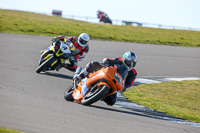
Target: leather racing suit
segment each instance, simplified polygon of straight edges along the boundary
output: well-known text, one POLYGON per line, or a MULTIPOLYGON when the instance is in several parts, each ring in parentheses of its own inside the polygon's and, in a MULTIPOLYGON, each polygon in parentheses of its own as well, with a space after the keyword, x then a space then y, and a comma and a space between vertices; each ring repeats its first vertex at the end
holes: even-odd
MULTIPOLYGON (((125 83, 125 87, 123 91, 124 91, 128 88, 132 87, 137 75, 137 71, 133 68, 132 69, 128 71, 128 75, 127 75, 125 83)), ((123 65, 123 59, 120 57, 116 57, 118 58, 111 58, 113 59, 105 58, 104 57, 103 63, 107 63, 111 66, 113 66, 117 64, 122 65, 123 65)))
POLYGON ((100 11, 97 13, 97 17, 101 20, 98 21, 102 22, 104 17, 107 15, 103 12, 101 11, 100 11))
POLYGON ((76 36, 71 37, 61 36, 57 36, 59 37, 54 37, 52 40, 53 42, 58 41, 64 41, 64 39, 70 40, 73 44, 73 46, 75 49, 75 51, 71 51, 71 56, 70 61, 69 59, 70 64, 62 64, 62 66, 69 70, 74 72, 77 69, 78 65, 78 61, 82 61, 85 57, 89 50, 89 46, 87 45, 84 47, 79 46, 78 41, 78 37, 76 36))

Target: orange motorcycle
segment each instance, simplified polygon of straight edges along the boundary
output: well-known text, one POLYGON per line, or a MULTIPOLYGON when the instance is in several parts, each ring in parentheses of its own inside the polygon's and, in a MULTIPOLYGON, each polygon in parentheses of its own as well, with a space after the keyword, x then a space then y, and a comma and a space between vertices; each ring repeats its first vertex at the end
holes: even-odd
MULTIPOLYGON (((108 67, 104 67, 97 71, 89 74, 88 77, 82 79, 80 82, 76 83, 75 79, 74 82, 64 93, 64 98, 68 101, 74 101, 74 100, 78 103, 85 105, 90 105, 99 100, 107 97, 113 94, 117 91, 120 91, 124 89, 124 79, 121 75, 121 74, 117 72, 117 66, 112 66, 108 67)), ((79 74, 81 72, 82 68, 78 68, 75 74, 79 74)))

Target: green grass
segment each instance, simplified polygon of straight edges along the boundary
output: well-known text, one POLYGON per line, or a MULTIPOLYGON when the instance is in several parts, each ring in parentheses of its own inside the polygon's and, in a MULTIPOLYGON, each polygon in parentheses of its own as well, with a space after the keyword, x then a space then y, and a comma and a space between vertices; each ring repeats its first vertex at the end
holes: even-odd
POLYGON ((189 81, 181 81, 165 82, 154 84, 144 84, 137 86, 131 88, 123 93, 125 97, 126 97, 131 101, 147 107, 148 108, 154 109, 158 111, 164 112, 164 113, 183 118, 187 120, 198 122, 200 123, 200 80, 193 80, 189 81))
MULTIPOLYGON (((27 12, 16 11, 10 10, 0 10, 0 32, 3 33, 28 34, 34 35, 55 36, 64 35, 71 36, 78 35, 83 32, 88 33, 92 39, 105 40, 126 42, 147 43, 151 44, 170 45, 179 46, 196 47, 200 47, 200 32, 195 31, 177 30, 173 30, 161 29, 127 26, 105 25, 92 24, 85 22, 62 18, 38 14, 27 12)), ((165 82, 158 84, 145 84, 134 87, 124 93, 125 96, 131 101, 159 111, 193 121, 200 122, 200 80, 196 81, 169 82, 165 82)), ((3 132, 7 133, 5 127, 4 129, 0 128, 0 132, 3 132)), ((10 132, 18 133, 16 130, 16 132, 11 130, 10 132)))
POLYGON ((0 133, 23 133, 21 132, 16 130, 5 128, 0 127, 0 133))
POLYGON ((34 13, 17 11, 11 10, 4 10, 0 9, 0 32, 6 33, 27 34, 39 35, 52 36, 64 35, 71 36, 78 35, 83 32, 88 33, 92 39, 105 40, 116 41, 127 42, 144 43, 155 44, 170 45, 181 46, 196 47, 200 47, 200 32, 195 31, 177 30, 162 29, 150 28, 130 26, 105 25, 92 24, 85 22, 68 19, 52 16, 43 15, 34 13))

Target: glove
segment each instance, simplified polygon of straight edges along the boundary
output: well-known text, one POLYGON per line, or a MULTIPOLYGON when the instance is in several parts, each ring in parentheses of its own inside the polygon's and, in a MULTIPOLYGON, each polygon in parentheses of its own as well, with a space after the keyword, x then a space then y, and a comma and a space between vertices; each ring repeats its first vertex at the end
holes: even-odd
POLYGON ((70 59, 70 61, 75 62, 78 60, 73 56, 71 56, 70 59))
POLYGON ((100 64, 105 67, 109 67, 110 65, 109 66, 109 61, 106 61, 100 64))
POLYGON ((54 42, 60 41, 59 37, 55 37, 51 40, 54 42))
POLYGON ((107 58, 104 58, 103 61, 103 63, 100 63, 105 67, 109 67, 110 65, 109 66, 110 62, 108 61, 111 61, 107 58))
POLYGON ((81 78, 79 74, 75 74, 73 77, 73 81, 74 80, 78 82, 82 79, 81 78))

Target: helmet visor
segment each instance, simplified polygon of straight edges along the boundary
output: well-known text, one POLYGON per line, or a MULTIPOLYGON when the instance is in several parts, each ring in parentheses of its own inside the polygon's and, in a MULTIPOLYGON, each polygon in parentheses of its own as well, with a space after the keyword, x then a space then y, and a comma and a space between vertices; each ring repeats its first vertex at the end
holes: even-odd
POLYGON ((80 39, 79 40, 82 45, 86 45, 88 41, 86 41, 80 37, 80 39))
POLYGON ((135 67, 136 63, 136 62, 125 60, 126 65, 131 68, 135 67))

